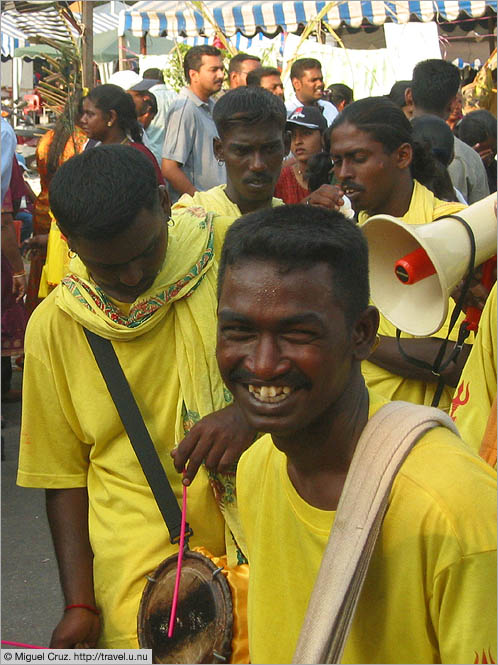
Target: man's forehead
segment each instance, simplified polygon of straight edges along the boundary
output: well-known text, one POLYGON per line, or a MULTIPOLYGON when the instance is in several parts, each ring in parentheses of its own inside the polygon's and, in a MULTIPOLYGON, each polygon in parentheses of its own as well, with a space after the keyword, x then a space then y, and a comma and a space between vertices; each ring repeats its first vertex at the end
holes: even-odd
POLYGON ((318 68, 312 68, 303 71, 301 78, 307 77, 308 78, 322 78, 322 70, 318 68))
POLYGON ((283 140, 284 131, 284 127, 275 122, 256 122, 249 125, 243 123, 243 119, 241 122, 233 126, 226 132, 222 142, 226 144, 233 144, 256 145, 262 143, 273 143, 283 140))
POLYGON ((282 84, 280 76, 279 76, 275 74, 270 74, 261 78, 261 83, 265 82, 268 85, 277 85, 282 84))
POLYGON ((202 57, 201 62, 201 66, 205 66, 210 67, 216 66, 217 67, 222 66, 222 60, 220 56, 213 55, 209 55, 204 54, 202 57))

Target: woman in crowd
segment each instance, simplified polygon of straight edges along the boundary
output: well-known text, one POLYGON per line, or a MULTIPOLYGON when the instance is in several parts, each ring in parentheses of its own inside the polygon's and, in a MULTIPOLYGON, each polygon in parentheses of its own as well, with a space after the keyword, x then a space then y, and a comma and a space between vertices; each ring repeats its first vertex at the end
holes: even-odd
POLYGON ((33 236, 23 243, 23 251, 29 252, 30 260, 30 268, 26 299, 26 308, 29 315, 40 302, 38 295, 42 271, 46 259, 48 236, 51 224, 51 218, 48 200, 48 189, 53 176, 60 165, 83 150, 87 137, 77 123, 79 119, 78 110, 81 99, 81 91, 77 91, 69 100, 63 112, 59 117, 53 130, 47 131, 40 140, 36 149, 37 168, 39 173, 41 190, 34 204, 33 227, 33 236))
POLYGON ((295 159, 283 168, 275 189, 275 197, 282 199, 287 204, 293 204, 303 202, 310 194, 307 169, 309 159, 323 150, 323 141, 322 134, 327 128, 327 123, 318 107, 305 107, 296 108, 289 117, 287 123, 287 128, 291 133, 291 151, 295 159))
POLYGON ((111 83, 94 87, 83 100, 82 109, 81 125, 88 138, 103 144, 111 144, 115 143, 128 144, 139 150, 153 163, 156 173, 158 184, 165 184, 160 168, 153 154, 142 142, 143 131, 138 122, 133 98, 120 87, 111 83))
POLYGON ((497 163, 496 159, 497 147, 497 128, 496 119, 490 111, 484 109, 480 109, 465 115, 455 128, 455 133, 459 138, 470 146, 479 153, 485 167, 490 191, 492 193, 497 191, 497 163))
MULTIPOLYGON (((133 98, 120 87, 111 83, 94 87, 82 101, 80 124, 88 140, 85 149, 92 149, 104 144, 128 144, 140 151, 150 160, 154 167, 158 184, 164 185, 165 183, 156 159, 153 154, 142 142, 143 131, 138 122, 133 98)), ((70 257, 65 239, 60 232, 55 221, 52 220, 46 259, 41 278, 39 295, 44 298, 54 289, 68 271, 70 257)))

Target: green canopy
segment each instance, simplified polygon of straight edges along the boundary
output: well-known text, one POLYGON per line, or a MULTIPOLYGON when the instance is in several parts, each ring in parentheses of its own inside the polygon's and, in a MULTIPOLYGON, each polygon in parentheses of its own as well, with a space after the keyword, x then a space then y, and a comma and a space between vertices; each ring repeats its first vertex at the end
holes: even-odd
POLYGON ((32 44, 32 45, 21 47, 16 48, 14 52, 14 57, 22 57, 34 59, 34 58, 38 57, 42 58, 46 56, 56 57, 60 55, 60 51, 57 50, 52 47, 45 44, 32 44))
MULTIPOLYGON (((98 34, 95 34, 93 38, 93 57, 96 62, 106 62, 118 60, 118 37, 116 29, 98 34)), ((174 42, 164 37, 151 37, 147 36, 146 41, 147 55, 164 55, 169 53, 174 46, 174 42)), ((127 34, 126 41, 128 50, 138 55, 140 52, 140 38, 127 34)), ((129 52, 125 52, 124 56, 129 56, 129 52)))
MULTIPOLYGON (((116 29, 93 35, 93 58, 95 62, 108 62, 118 60, 118 37, 116 29)), ((28 46, 15 48, 14 56, 34 59, 38 57, 42 58, 46 56, 58 57, 61 53, 52 47, 45 44, 33 44, 28 46)), ((147 52, 148 55, 164 55, 170 52, 174 46, 174 41, 163 37, 151 37, 147 36, 146 40, 147 52)), ((127 34, 126 41, 128 50, 138 55, 140 52, 140 38, 127 34)), ((125 52, 125 56, 130 54, 125 52)))

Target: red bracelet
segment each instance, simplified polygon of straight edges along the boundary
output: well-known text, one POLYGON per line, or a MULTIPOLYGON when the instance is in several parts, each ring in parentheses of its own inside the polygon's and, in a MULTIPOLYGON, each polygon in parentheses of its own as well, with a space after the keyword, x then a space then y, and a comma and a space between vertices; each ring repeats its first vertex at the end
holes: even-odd
POLYGON ((100 616, 100 611, 95 607, 91 605, 85 604, 72 604, 65 607, 64 612, 76 608, 82 608, 87 610, 93 613, 98 616, 99 614, 100 616))

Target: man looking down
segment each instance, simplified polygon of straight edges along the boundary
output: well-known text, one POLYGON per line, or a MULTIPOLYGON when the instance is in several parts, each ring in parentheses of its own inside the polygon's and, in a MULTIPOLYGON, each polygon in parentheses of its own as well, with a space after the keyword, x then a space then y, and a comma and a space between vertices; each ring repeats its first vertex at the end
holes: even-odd
MULTIPOLYGON (((111 342, 177 498, 182 496, 181 476, 174 471, 170 453, 180 440, 191 437, 201 445, 208 439, 211 453, 205 456, 207 466, 227 469, 240 453, 229 459, 229 450, 244 440, 244 447, 255 439, 224 389, 215 361, 216 287, 214 248, 217 231, 212 223, 169 225, 169 201, 164 187, 158 188, 153 165, 137 150, 119 144, 89 150, 63 164, 54 176, 50 190, 50 206, 71 250, 77 254, 61 284, 45 299, 30 320, 26 337, 22 420, 18 482, 21 486, 46 488, 47 512, 58 561, 66 608, 52 636, 51 648, 73 648, 79 644, 109 648, 137 648, 137 611, 147 575, 178 548, 170 543, 168 531, 84 334, 84 327, 111 342)), ((201 544, 215 554, 223 554, 233 537, 225 538, 225 524, 203 466, 189 490, 189 521, 195 533, 190 545, 201 544)))

